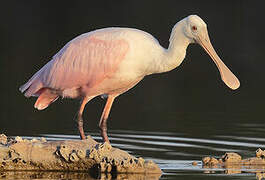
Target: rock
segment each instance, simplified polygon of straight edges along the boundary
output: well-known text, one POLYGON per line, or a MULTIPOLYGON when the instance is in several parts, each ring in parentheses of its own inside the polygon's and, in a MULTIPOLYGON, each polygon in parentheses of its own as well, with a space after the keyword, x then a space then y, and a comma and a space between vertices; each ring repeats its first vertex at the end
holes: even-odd
POLYGON ((107 173, 95 174, 86 172, 74 171, 65 172, 61 171, 44 171, 46 172, 38 171, 2 171, 0 174, 0 178, 3 179, 80 179, 93 180, 97 179, 104 180, 109 180, 113 179, 122 180, 158 180, 161 175, 159 174, 148 174, 126 173, 128 174, 122 173, 117 174, 107 173))
POLYGON ((17 136, 16 135, 15 141, 20 142, 24 141, 23 140, 21 137, 17 136))
POLYGON ((47 142, 47 140, 43 137, 41 137, 40 141, 43 142, 47 142))
POLYGON ((219 162, 216 158, 212 157, 210 160, 210 164, 215 165, 219 163, 219 162))
POLYGON ((216 158, 212 157, 204 157, 202 160, 204 165, 212 165, 213 166, 219 163, 219 162, 216 158))
POLYGON ((243 168, 252 169, 264 169, 265 163, 265 151, 260 149, 257 149, 256 152, 256 157, 254 157, 243 159, 242 158, 239 154, 232 152, 226 153, 218 160, 214 158, 210 157, 205 157, 202 159, 203 165, 203 167, 208 168, 222 167, 228 169, 228 170, 231 174, 232 171, 234 173, 238 171, 236 170, 236 171, 232 169, 239 169, 243 168))
POLYGON ((194 161, 192 163, 193 166, 197 166, 198 164, 198 162, 194 161))
POLYGON ((263 158, 265 157, 265 151, 260 149, 260 148, 256 150, 256 157, 260 158, 258 157, 263 158))
POLYGON ((204 157, 202 160, 203 164, 208 164, 209 163, 211 158, 209 157, 204 157))
POLYGON ((236 153, 232 152, 230 153, 225 153, 225 155, 223 155, 221 159, 222 159, 223 162, 228 163, 240 163, 242 159, 240 155, 236 153))
POLYGON ((4 134, 0 134, 0 144, 5 145, 7 144, 7 136, 4 134))
POLYGON ((39 140, 35 139, 31 140, 23 139, 21 137, 17 136, 14 141, 7 142, 4 146, 5 140, 0 147, 0 162, 3 164, 0 167, 0 171, 15 170, 33 170, 56 171, 88 171, 110 173, 132 173, 155 174, 161 175, 162 170, 152 161, 146 161, 142 158, 137 158, 117 148, 114 148, 108 143, 101 144, 94 141, 89 135, 86 140, 47 141, 43 139, 39 140))

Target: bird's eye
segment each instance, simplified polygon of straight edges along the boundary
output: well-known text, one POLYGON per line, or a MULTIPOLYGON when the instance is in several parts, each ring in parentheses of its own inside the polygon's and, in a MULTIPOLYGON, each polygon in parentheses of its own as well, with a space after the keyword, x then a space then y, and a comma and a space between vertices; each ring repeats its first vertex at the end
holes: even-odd
POLYGON ((192 30, 195 31, 197 30, 197 27, 196 26, 192 26, 192 30))

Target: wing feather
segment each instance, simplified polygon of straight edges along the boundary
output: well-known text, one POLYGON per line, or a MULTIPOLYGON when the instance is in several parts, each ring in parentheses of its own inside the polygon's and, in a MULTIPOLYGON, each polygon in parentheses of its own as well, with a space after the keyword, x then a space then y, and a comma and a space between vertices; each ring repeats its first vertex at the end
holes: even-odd
POLYGON ((93 35, 87 36, 81 35, 68 43, 56 54, 50 62, 49 62, 40 70, 24 85, 20 88, 22 92, 28 90, 24 95, 31 96, 36 95, 35 93, 41 88, 45 87, 57 90, 61 90, 70 89, 76 87, 86 86, 91 87, 102 81, 108 76, 110 76, 117 70, 120 63, 124 58, 129 48, 128 44, 125 40, 121 39, 115 39, 103 40, 98 37, 94 37, 93 35))

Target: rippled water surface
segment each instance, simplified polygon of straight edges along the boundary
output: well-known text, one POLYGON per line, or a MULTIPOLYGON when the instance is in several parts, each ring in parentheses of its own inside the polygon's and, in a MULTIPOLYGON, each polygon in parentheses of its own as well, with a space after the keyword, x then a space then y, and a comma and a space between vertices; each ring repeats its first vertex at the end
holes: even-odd
MULTIPOLYGON (((140 156, 148 160, 152 160, 157 163, 163 172, 162 177, 148 176, 143 176, 139 175, 133 176, 123 175, 111 178, 124 179, 181 179, 185 178, 190 179, 196 179, 200 178, 207 179, 262 179, 264 169, 260 168, 252 169, 245 168, 241 169, 226 169, 218 168, 214 169, 204 168, 201 161, 203 157, 211 155, 219 157, 226 152, 236 152, 247 158, 248 157, 255 156, 255 150, 258 148, 265 148, 265 138, 261 138, 264 132, 264 124, 234 124, 229 132, 225 134, 219 133, 215 135, 214 134, 201 137, 199 135, 193 136, 190 134, 170 132, 135 131, 123 130, 112 130, 109 134, 112 146, 122 149, 138 157, 140 156), (195 160, 198 164, 195 166, 191 165, 195 160)), ((42 172, 44 173, 27 176, 27 173, 19 174, 19 172, 10 172, 10 177, 17 175, 21 178, 25 177, 30 178, 55 178, 59 179, 63 178, 94 179, 108 179, 112 177, 104 175, 97 177, 92 177, 88 174, 84 173, 42 172)), ((51 141, 55 140, 78 139, 78 135, 39 134, 38 137, 44 137, 51 141)), ((88 132, 92 137, 98 141, 102 141, 98 133, 92 132, 88 132)), ((25 136, 25 138, 31 138, 33 137, 25 136)))

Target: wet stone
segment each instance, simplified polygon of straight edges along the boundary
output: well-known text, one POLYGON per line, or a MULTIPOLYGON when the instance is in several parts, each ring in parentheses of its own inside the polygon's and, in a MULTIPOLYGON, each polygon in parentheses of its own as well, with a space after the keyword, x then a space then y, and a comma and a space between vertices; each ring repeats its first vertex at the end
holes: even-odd
POLYGON ((202 161, 203 161, 203 164, 208 165, 217 165, 219 162, 216 158, 212 157, 204 157, 202 161))
POLYGON ((260 149, 260 148, 256 150, 256 157, 260 158, 259 157, 261 158, 265 158, 265 151, 260 149))
POLYGON ((146 161, 142 158, 137 158, 132 156, 126 152, 117 148, 113 148, 109 143, 98 143, 89 136, 84 140, 49 141, 42 139, 32 139, 34 140, 22 139, 21 137, 17 136, 14 141, 10 142, 10 143, 3 140, 0 146, 0 164, 1 162, 0 171, 13 170, 27 170, 62 171, 83 171, 94 170, 107 173, 127 173, 162 174, 160 168, 153 161, 146 161), (6 142, 7 144, 3 145, 6 142))
POLYGON ((264 168, 265 164, 265 151, 260 149, 257 149, 255 153, 256 155, 256 157, 252 157, 244 159, 238 154, 233 152, 228 152, 226 153, 218 160, 212 157, 205 157, 202 159, 203 165, 204 167, 208 168, 215 167, 219 166, 227 168, 231 168, 233 169, 235 168, 240 169, 241 166, 244 166, 246 169, 246 165, 249 169, 254 168, 264 168))
POLYGON ((69 157, 69 159, 72 163, 73 162, 79 161, 79 158, 77 154, 75 153, 77 152, 72 152, 69 157))
POLYGON ((233 152, 231 153, 225 153, 225 155, 223 155, 221 159, 222 159, 223 162, 228 163, 240 163, 242 159, 242 157, 238 154, 233 152))
POLYGON ((192 163, 193 166, 197 166, 198 164, 198 162, 194 161, 192 163))
POLYGON ((7 136, 3 134, 0 134, 0 144, 5 145, 7 144, 7 136))

